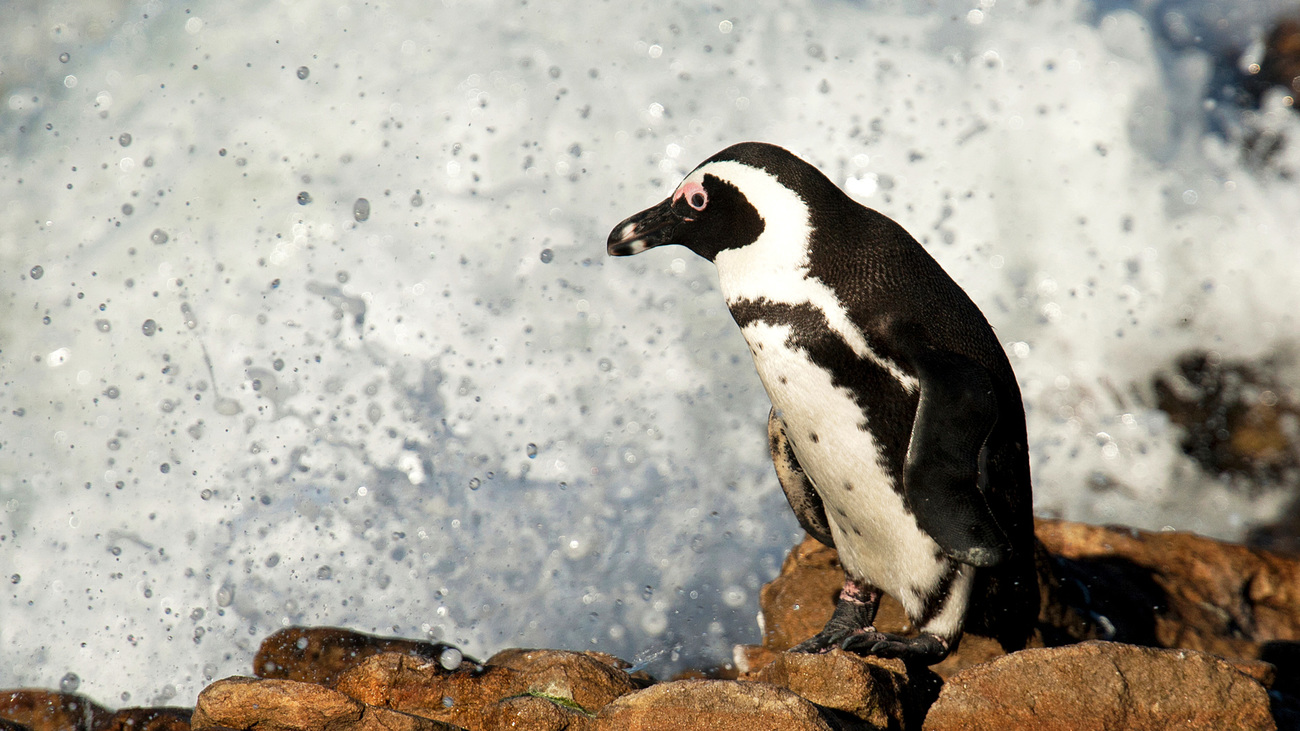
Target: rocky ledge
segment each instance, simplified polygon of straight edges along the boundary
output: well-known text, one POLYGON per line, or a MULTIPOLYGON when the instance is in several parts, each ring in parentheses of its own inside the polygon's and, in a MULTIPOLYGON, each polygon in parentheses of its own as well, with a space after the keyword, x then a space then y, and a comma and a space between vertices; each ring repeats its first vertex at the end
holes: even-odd
MULTIPOLYGON (((779 576, 762 590, 763 645, 736 647, 735 663, 721 670, 660 683, 617 658, 597 652, 507 649, 481 663, 446 645, 365 635, 335 628, 287 628, 265 639, 255 659, 252 676, 217 680, 200 694, 196 708, 129 708, 112 712, 81 696, 33 689, 0 691, 0 731, 184 731, 204 729, 275 731, 430 731, 437 729, 603 730, 608 729, 1002 729, 1300 729, 1300 560, 1182 533, 1153 533, 1056 521, 1038 522, 1043 607, 1031 647, 1008 655, 993 641, 970 635, 947 661, 930 669, 835 651, 824 655, 790 654, 783 650, 819 629, 831 612, 841 578, 835 552, 809 539, 791 551, 779 576)), ((885 604, 876 624, 885 631, 908 631, 901 607, 885 604)))

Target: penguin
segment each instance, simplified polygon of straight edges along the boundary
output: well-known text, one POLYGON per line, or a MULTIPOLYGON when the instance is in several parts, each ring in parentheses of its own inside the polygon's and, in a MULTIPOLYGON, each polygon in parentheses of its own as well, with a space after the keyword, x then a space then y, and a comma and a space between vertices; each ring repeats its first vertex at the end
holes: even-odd
POLYGON ((790 649, 803 653, 837 649, 931 665, 950 655, 965 631, 997 639, 1008 652, 1025 647, 1039 611, 1026 424, 1019 388, 1006 354, 980 309, 911 235, 889 217, 855 202, 814 166, 776 145, 748 141, 724 149, 697 166, 664 201, 617 224, 607 240, 608 255, 625 257, 668 244, 682 245, 715 265, 724 299, 747 344, 772 406, 768 421, 769 445, 779 482, 801 526, 814 538, 836 549, 846 576, 832 616, 821 631, 790 649), (896 598, 907 612, 913 631, 905 635, 877 631, 873 624, 882 593, 896 598))

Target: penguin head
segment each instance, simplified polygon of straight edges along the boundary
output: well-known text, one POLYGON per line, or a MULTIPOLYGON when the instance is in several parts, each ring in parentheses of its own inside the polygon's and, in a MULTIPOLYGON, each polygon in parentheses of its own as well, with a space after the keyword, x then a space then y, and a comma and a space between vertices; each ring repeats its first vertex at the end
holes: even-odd
POLYGON ((607 251, 611 256, 628 256, 662 245, 675 244, 684 246, 704 258, 713 262, 720 252, 745 248, 756 241, 774 226, 806 225, 809 218, 808 189, 819 194, 827 186, 837 194, 839 190, 815 168, 783 148, 764 143, 749 142, 731 146, 714 155, 694 169, 665 200, 624 220, 615 227, 608 238, 607 251))

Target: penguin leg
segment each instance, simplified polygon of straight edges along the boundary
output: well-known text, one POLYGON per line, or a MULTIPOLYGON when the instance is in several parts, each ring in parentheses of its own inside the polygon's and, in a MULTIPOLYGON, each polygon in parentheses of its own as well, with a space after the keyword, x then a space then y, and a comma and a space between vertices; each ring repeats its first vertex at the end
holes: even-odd
POLYGON ((836 647, 842 647, 855 637, 881 635, 875 631, 873 624, 881 596, 880 590, 864 582, 846 578, 832 617, 818 634, 791 648, 791 652, 824 653, 836 647))
POLYGON ((784 422, 773 407, 770 412, 768 425, 769 447, 779 482, 798 521, 807 533, 826 546, 834 547, 831 530, 826 516, 822 499, 798 462, 786 434, 784 422))

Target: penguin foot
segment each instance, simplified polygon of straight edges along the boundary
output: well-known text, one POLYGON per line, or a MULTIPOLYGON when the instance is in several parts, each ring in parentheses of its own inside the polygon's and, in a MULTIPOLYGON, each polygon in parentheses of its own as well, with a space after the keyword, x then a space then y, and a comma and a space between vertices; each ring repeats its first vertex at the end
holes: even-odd
POLYGON ((850 579, 845 582, 831 619, 818 634, 791 648, 791 652, 824 653, 840 646, 857 635, 876 632, 873 623, 880 598, 879 590, 865 583, 850 579))
POLYGON ((931 665, 942 661, 949 653, 951 648, 948 642, 936 635, 923 633, 915 637, 906 637, 873 631, 867 631, 854 634, 843 639, 839 645, 841 649, 859 654, 888 658, 897 658, 909 662, 931 665))
POLYGON ((842 648, 859 636, 868 635, 879 637, 886 637, 882 633, 876 632, 874 627, 856 628, 832 628, 828 622, 827 627, 813 637, 790 648, 789 652, 798 652, 816 654, 826 653, 838 647, 842 648))

